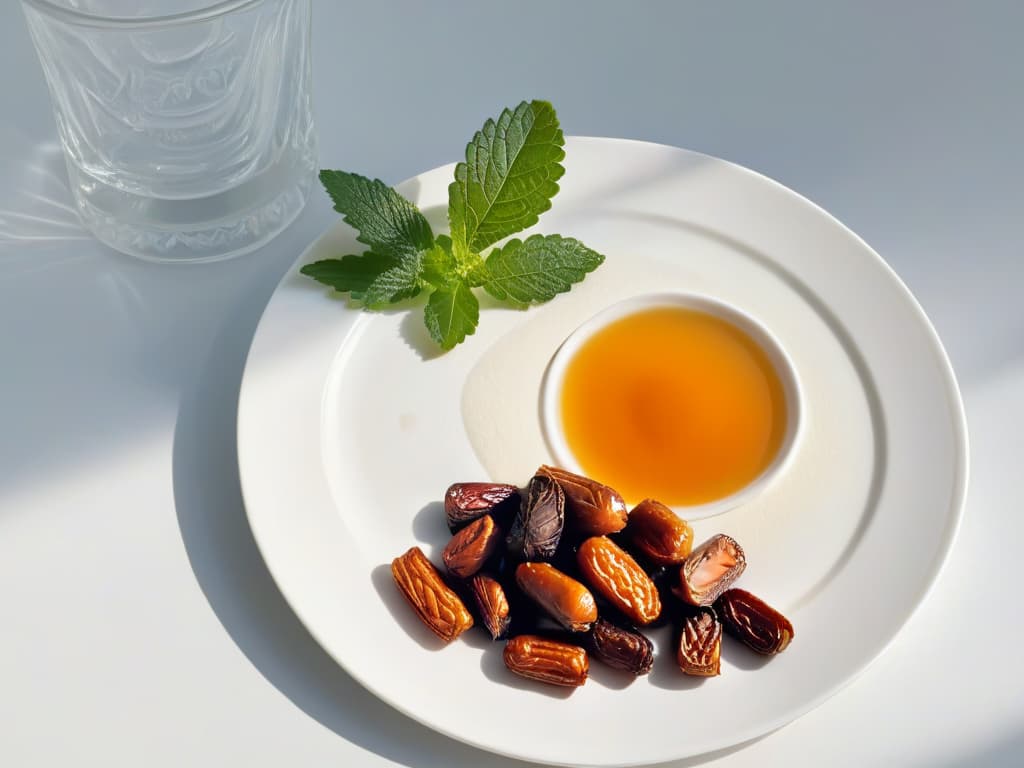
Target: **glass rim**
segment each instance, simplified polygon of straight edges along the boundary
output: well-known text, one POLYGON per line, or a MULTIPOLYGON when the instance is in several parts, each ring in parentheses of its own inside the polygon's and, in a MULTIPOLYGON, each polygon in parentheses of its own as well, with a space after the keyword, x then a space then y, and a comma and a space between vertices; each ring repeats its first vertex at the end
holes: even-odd
POLYGON ((263 3, 265 0, 218 0, 196 10, 159 15, 133 17, 123 16, 112 16, 85 11, 59 4, 53 0, 22 0, 23 5, 31 7, 40 12, 67 22, 83 26, 110 28, 140 28, 173 26, 208 21, 230 13, 263 3))

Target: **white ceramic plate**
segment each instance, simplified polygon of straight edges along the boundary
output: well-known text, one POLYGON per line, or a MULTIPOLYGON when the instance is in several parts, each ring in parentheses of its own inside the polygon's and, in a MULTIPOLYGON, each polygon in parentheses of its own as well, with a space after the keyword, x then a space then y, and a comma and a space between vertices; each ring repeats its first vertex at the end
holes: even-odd
MULTIPOLYGON (((433 354, 419 312, 359 313, 294 271, 282 281, 266 309, 250 351, 240 395, 238 437, 242 487, 252 529, 270 571, 298 616, 326 650, 371 692, 432 728, 485 749, 526 759, 568 765, 627 765, 662 761, 723 748, 768 733, 819 704, 856 676, 890 642, 933 584, 957 531, 967 480, 966 430, 962 406, 948 359, 922 310, 889 267, 862 241, 815 205, 762 176, 726 162, 679 149, 629 141, 570 138, 562 190, 537 230, 572 235, 607 255, 607 262, 582 284, 545 306, 521 313, 484 302, 478 333, 448 355, 433 354), (563 338, 602 308, 629 296, 666 290, 690 291, 719 298, 757 318, 781 343, 798 371, 804 400, 800 441, 783 472, 760 497, 722 515, 694 523, 698 539, 723 531, 742 542, 750 563, 740 582, 789 615, 796 637, 786 652, 768 662, 727 641, 720 678, 699 681, 677 674, 667 636, 655 632, 659 655, 651 675, 632 681, 594 662, 588 685, 570 694, 513 677, 502 665, 500 648, 475 629, 444 649, 418 622, 390 582, 389 561, 415 543, 436 561, 448 536, 438 501, 448 483, 486 478, 523 484, 538 465, 551 460, 540 425, 539 396, 544 370, 563 338)), ((451 166, 425 173, 399 186, 443 232, 451 166)), ((313 245, 296 264, 360 250, 349 229, 340 223, 313 245)))

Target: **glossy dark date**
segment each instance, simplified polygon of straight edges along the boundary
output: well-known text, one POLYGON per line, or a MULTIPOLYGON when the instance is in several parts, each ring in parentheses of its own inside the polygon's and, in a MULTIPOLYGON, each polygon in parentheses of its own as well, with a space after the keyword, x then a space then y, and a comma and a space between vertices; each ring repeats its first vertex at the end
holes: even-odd
POLYGON ((444 499, 444 506, 446 521, 450 531, 454 533, 471 522, 486 514, 492 513, 501 519, 503 513, 512 513, 518 508, 520 497, 518 488, 512 485, 482 482, 467 482, 452 484, 446 491, 444 499))
POLYGON ((509 553, 523 560, 548 560, 555 555, 563 530, 565 514, 565 497, 560 485, 550 476, 542 472, 532 478, 507 540, 509 553))
POLYGON ((746 590, 733 588, 723 593, 715 603, 716 610, 726 631, 759 654, 770 655, 782 652, 790 643, 794 635, 794 630, 790 621, 783 615, 746 590))
POLYGON ((588 644, 593 655, 609 666, 629 672, 635 675, 646 675, 652 668, 654 657, 654 648, 650 640, 641 633, 618 626, 602 618, 598 618, 590 632, 588 644))

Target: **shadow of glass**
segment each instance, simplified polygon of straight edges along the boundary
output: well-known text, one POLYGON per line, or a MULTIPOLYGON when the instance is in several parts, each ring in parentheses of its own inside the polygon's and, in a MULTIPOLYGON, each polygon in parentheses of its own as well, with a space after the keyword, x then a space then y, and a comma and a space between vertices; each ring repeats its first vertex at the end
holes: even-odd
POLYGON ((38 249, 25 250, 26 246, 36 246, 52 243, 66 243, 70 241, 93 241, 92 236, 82 225, 72 200, 62 147, 57 141, 35 142, 28 136, 9 135, 13 130, 9 129, 0 134, 7 146, 16 146, 21 149, 5 154, 10 160, 1 170, 8 179, 17 179, 14 183, 0 189, 0 255, 38 257, 38 249))

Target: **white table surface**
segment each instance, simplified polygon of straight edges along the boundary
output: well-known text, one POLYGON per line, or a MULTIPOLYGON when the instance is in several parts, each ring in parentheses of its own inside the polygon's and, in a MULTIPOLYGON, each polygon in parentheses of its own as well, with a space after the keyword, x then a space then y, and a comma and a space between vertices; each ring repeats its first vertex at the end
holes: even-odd
MULTIPOLYGON (((1017 562, 1024 531, 1024 256, 1019 229, 1024 216, 1024 4, 1012 2, 690 3, 341 3, 317 0, 313 35, 315 99, 323 166, 361 171, 394 182, 454 159, 484 117, 523 98, 544 97, 556 104, 566 133, 640 138, 692 148, 746 165, 777 179, 825 207, 871 243, 906 281, 933 320, 952 358, 966 401, 972 441, 972 483, 960 537, 935 590, 890 647, 856 682, 806 717, 750 745, 677 765, 1020 765, 1024 748, 1024 619, 1017 562)), ((516 764, 450 741, 405 718, 368 694, 322 652, 283 602, 253 544, 240 499, 234 437, 236 400, 245 355, 261 312, 278 280, 305 246, 336 219, 325 196, 318 193, 295 224, 262 251, 216 266, 160 267, 118 255, 87 237, 74 216, 43 78, 15 1, 0 6, 0 530, 0 766, 511 766, 516 764)))

